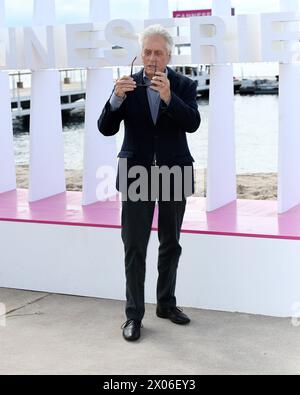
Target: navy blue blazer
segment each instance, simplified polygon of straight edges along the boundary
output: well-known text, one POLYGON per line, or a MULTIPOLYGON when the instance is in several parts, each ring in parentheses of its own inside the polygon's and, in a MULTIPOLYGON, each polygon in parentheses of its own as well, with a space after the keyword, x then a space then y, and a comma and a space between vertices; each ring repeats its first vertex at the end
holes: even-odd
MULTIPOLYGON (((164 165, 171 166, 177 165, 182 166, 193 166, 194 159, 190 152, 187 141, 186 133, 193 133, 197 131, 200 125, 201 119, 196 98, 196 82, 168 68, 168 77, 170 81, 171 93, 171 100, 168 106, 162 101, 161 102, 156 124, 153 122, 147 95, 146 88, 138 87, 132 92, 127 92, 127 97, 118 110, 112 112, 109 100, 107 102, 97 123, 99 131, 105 136, 112 136, 119 132, 120 124, 124 119, 125 132, 121 150, 118 155, 118 158, 127 158, 130 166, 135 165, 152 166, 155 151, 158 165, 160 166, 164 165)), ((133 75, 134 80, 139 84, 143 83, 143 69, 140 72, 133 75)), ((119 191, 119 170, 118 172, 116 186, 119 191)), ((193 181, 193 194, 194 192, 194 179, 193 181)))

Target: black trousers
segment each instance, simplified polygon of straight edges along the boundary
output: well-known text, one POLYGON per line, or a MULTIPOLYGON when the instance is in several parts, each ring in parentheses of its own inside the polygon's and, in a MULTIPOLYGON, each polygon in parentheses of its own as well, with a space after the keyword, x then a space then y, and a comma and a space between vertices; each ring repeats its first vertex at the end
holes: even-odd
MULTIPOLYGON (((122 239, 124 244, 125 256, 126 290, 126 315, 127 319, 142 320, 145 312, 144 297, 144 292, 147 248, 151 232, 154 211, 156 202, 154 201, 139 201, 135 202, 128 200, 122 202, 122 239)), ((160 244, 159 248, 158 267, 157 296, 157 303, 161 308, 176 307, 176 300, 175 293, 177 269, 182 249, 179 243, 181 229, 186 207, 186 200, 184 197, 182 201, 157 201, 159 213, 158 222, 158 235, 160 244)))

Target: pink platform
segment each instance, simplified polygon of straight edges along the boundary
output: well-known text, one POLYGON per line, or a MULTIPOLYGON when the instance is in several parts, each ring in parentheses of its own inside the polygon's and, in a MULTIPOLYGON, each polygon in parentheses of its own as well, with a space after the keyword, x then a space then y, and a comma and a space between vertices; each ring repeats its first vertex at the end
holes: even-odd
MULTIPOLYGON (((268 238, 292 239, 300 240, 300 205, 281 215, 277 215, 277 201, 239 200, 213 212, 205 213, 205 198, 189 198, 182 230, 183 233, 206 234, 268 238)), ((33 203, 28 203, 28 190, 20 189, 9 192, 0 194, 0 221, 23 222, 108 228, 121 228, 120 218, 121 214, 121 202, 99 202, 90 206, 82 207, 82 192, 68 192, 33 203)), ((157 230, 157 205, 153 222, 153 230, 157 230)))

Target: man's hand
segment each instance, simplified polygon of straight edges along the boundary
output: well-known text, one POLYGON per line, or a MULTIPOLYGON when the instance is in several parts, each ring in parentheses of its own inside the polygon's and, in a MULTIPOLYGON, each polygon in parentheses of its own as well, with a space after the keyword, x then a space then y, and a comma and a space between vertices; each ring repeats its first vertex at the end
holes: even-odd
POLYGON ((132 77, 127 76, 123 76, 123 77, 117 80, 115 84, 115 88, 114 92, 118 97, 123 98, 127 92, 133 91, 136 87, 136 83, 133 79, 132 77))
POLYGON ((165 73, 160 72, 156 72, 154 77, 152 78, 151 83, 151 88, 156 91, 160 93, 161 100, 162 100, 167 103, 170 101, 171 97, 170 82, 165 73))

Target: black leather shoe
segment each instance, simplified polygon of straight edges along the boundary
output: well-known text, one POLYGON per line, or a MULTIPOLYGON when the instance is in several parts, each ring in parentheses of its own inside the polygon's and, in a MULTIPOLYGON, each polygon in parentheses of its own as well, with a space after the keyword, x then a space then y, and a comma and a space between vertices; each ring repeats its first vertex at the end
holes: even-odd
POLYGON ((139 339, 140 337, 140 329, 142 326, 141 322, 132 319, 128 319, 122 326, 121 329, 123 329, 123 337, 128 341, 135 341, 139 339))
POLYGON ((159 318, 169 319, 174 323, 181 325, 185 325, 191 322, 187 315, 183 313, 182 309, 175 307, 167 309, 165 309, 157 307, 156 313, 159 318))

